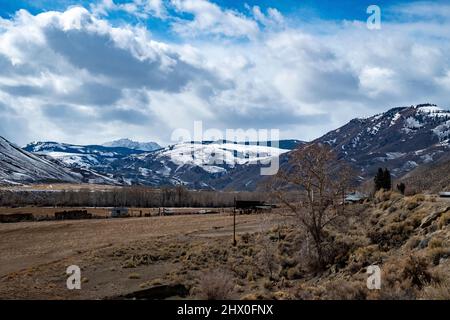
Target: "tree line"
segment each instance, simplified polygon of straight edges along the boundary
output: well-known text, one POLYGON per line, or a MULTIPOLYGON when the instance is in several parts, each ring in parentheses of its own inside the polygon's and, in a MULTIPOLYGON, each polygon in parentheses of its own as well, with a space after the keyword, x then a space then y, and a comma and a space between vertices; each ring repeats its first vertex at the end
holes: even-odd
POLYGON ((41 206, 64 207, 140 207, 144 208, 159 207, 230 207, 234 206, 234 200, 252 200, 267 201, 267 195, 261 192, 196 191, 187 189, 181 186, 170 188, 155 189, 147 187, 124 187, 107 190, 93 190, 89 189, 73 190, 49 191, 10 191, 6 190, 0 191, 0 206, 41 206))

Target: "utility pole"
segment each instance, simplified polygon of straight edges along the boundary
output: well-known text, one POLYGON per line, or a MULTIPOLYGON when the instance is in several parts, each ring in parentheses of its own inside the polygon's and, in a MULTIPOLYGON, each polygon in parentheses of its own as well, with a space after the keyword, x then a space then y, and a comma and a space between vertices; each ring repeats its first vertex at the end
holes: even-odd
POLYGON ((233 246, 236 246, 237 243, 236 238, 236 198, 234 198, 234 202, 233 219, 233 246))

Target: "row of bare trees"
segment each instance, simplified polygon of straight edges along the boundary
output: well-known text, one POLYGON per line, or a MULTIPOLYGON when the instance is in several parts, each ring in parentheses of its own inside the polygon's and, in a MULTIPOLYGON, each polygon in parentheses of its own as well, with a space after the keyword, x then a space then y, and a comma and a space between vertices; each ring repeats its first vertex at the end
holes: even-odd
POLYGON ((261 193, 249 192, 229 192, 207 191, 192 191, 180 186, 178 187, 157 189, 145 187, 130 187, 118 188, 107 190, 92 190, 88 189, 74 190, 48 191, 0 191, 0 206, 24 206, 28 205, 39 206, 66 207, 110 207, 114 206, 135 207, 230 207, 234 206, 234 199, 243 200, 264 200, 265 195, 261 193))

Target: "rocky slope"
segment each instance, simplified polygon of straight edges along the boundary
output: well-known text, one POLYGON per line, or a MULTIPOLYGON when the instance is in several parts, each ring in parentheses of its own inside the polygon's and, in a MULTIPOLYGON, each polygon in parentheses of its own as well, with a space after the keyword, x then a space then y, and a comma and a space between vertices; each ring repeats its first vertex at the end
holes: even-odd
POLYGON ((49 159, 44 157, 40 157, 34 154, 28 152, 16 146, 0 136, 0 183, 5 184, 40 182, 62 181, 67 182, 81 182, 82 178, 81 174, 74 173, 68 169, 53 162, 49 159))
POLYGON ((119 184, 116 180, 101 174, 87 167, 79 166, 75 166, 71 167, 56 157, 52 157, 51 154, 42 154, 29 152, 0 137, 0 184, 23 184, 34 183, 57 182, 82 183, 113 184, 119 184))
POLYGON ((340 128, 330 132, 315 141, 328 143, 338 155, 353 164, 362 178, 368 178, 374 175, 378 167, 387 167, 395 177, 400 177, 418 167, 425 164, 438 161, 450 151, 450 112, 430 104, 390 109, 389 111, 365 119, 355 119, 340 128))

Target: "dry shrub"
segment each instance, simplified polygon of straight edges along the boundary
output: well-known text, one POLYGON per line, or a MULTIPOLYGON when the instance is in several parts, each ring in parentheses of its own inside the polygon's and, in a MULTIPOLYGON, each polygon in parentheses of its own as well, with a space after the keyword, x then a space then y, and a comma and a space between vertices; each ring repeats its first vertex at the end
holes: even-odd
POLYGON ((361 282, 352 282, 342 279, 338 279, 340 280, 331 281, 325 285, 325 294, 320 298, 330 300, 362 300, 366 299, 366 293, 367 291, 366 284, 361 282))
POLYGON ((322 285, 314 284, 315 285, 300 284, 295 291, 295 298, 302 300, 314 300, 318 299, 325 300, 362 300, 367 298, 367 290, 364 281, 350 281, 342 279, 335 280, 331 280, 322 285))
POLYGON ((421 296, 422 299, 433 300, 450 300, 450 282, 449 278, 448 278, 443 281, 439 282, 434 282, 430 285, 424 288, 422 293, 421 296))
POLYGON ((368 232, 368 236, 373 243, 379 245, 381 249, 386 250, 392 247, 399 247, 404 244, 406 240, 408 240, 410 236, 414 230, 414 226, 408 222, 403 222, 399 223, 392 223, 384 227, 380 228, 374 228, 368 232))
POLYGON ((415 256, 411 255, 404 263, 404 267, 402 273, 402 278, 410 280, 412 285, 417 287, 420 289, 431 282, 433 279, 431 274, 428 269, 428 263, 424 257, 415 256))
POLYGON ((386 191, 382 189, 378 191, 375 194, 374 198, 376 203, 384 202, 390 200, 393 193, 392 191, 386 191))
POLYGON ((427 254, 430 258, 434 265, 439 265, 441 261, 441 259, 446 259, 450 257, 450 247, 446 246, 441 246, 443 247, 436 247, 431 249, 427 251, 427 254))
POLYGON ((405 208, 411 211, 418 207, 421 203, 425 202, 426 198, 423 194, 416 194, 416 195, 408 197, 405 198, 405 208))
POLYGON ((448 225, 450 224, 450 210, 448 210, 448 211, 442 214, 438 222, 438 225, 439 229, 443 229, 444 228, 448 225))
POLYGON ((244 233, 243 235, 242 233, 241 240, 246 244, 247 244, 251 238, 251 235, 248 233, 244 233))
POLYGON ((273 298, 274 297, 270 296, 265 292, 256 292, 258 293, 253 293, 247 294, 241 297, 241 300, 268 300, 273 298))
POLYGON ((200 296, 202 299, 211 300, 224 300, 231 299, 233 291, 234 285, 234 280, 226 271, 222 270, 214 270, 206 272, 202 277, 199 284, 200 296))
POLYGON ((291 280, 300 279, 303 277, 303 273, 301 269, 298 267, 294 267, 289 269, 288 269, 286 274, 287 278, 287 279, 291 280))
POLYGON ((409 250, 412 250, 418 247, 421 242, 421 238, 417 236, 413 236, 408 240, 406 244, 406 248, 409 250))
POLYGON ((383 257, 383 253, 379 251, 378 245, 368 245, 370 246, 365 246, 358 248, 353 252, 349 258, 349 267, 352 272, 357 272, 363 268, 373 264, 377 264, 381 261, 383 257))
POLYGON ((257 260, 260 267, 261 271, 265 274, 272 280, 275 273, 279 267, 277 256, 277 245, 269 238, 265 235, 260 235, 258 238, 258 242, 260 247, 260 251, 257 256, 257 260))
POLYGON ((140 274, 136 273, 133 273, 129 274, 128 278, 131 279, 139 279, 141 278, 140 274))
POLYGON ((409 300, 416 299, 417 293, 417 288, 412 285, 411 280, 404 278, 401 270, 400 261, 393 261, 390 263, 382 266, 382 275, 381 290, 372 290, 369 294, 369 299, 392 300, 409 300))
POLYGON ((273 294, 273 298, 277 300, 289 300, 293 299, 292 295, 288 292, 282 291, 278 291, 274 293, 273 294))

